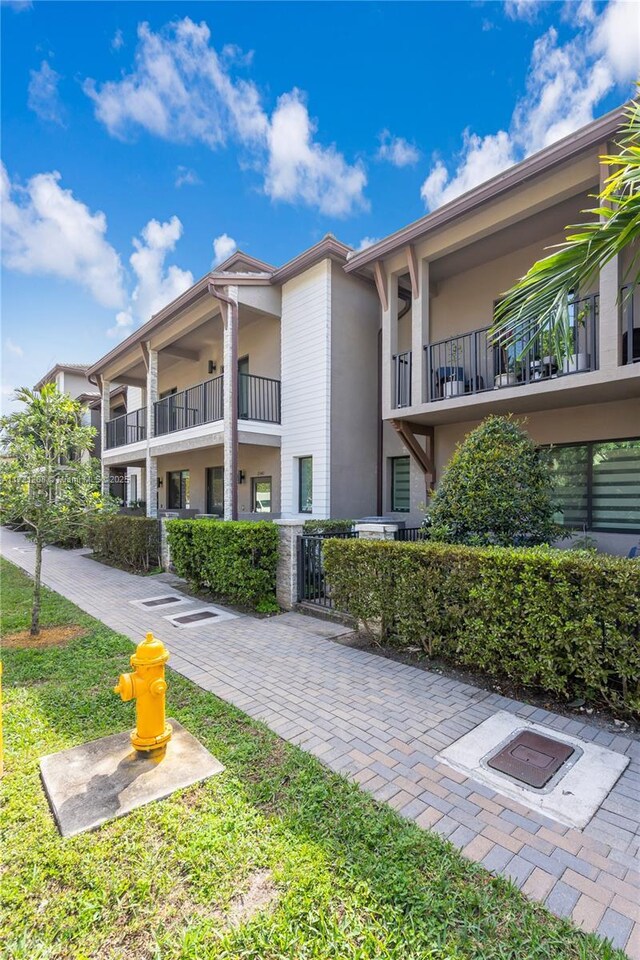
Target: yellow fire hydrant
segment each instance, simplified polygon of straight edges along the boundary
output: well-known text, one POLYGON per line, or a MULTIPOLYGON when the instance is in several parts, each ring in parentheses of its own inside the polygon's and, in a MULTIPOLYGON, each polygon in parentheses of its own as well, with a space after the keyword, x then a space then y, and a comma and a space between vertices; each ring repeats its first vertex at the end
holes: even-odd
POLYGON ((165 665, 169 658, 169 654, 161 640, 154 637, 150 631, 130 659, 134 672, 120 675, 119 682, 114 688, 114 693, 119 694, 124 702, 136 699, 136 728, 131 734, 131 740, 136 751, 146 754, 165 748, 172 735, 172 726, 165 721, 165 696, 167 688, 165 677, 165 665))

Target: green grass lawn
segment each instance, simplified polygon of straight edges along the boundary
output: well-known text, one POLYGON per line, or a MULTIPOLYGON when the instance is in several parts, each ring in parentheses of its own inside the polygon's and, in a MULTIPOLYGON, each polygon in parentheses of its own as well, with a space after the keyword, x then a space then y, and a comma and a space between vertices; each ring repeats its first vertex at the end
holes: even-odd
MULTIPOLYGON (((381 960, 388 958, 411 960, 482 958, 602 960, 624 956, 524 900, 514 887, 464 860, 449 844, 407 822, 231 706, 169 670, 169 710, 228 767, 223 774, 87 834, 64 840, 57 833, 41 786, 38 763, 42 755, 133 727, 134 708, 111 693, 118 674, 127 668, 132 644, 54 593, 45 590, 42 624, 80 623, 88 633, 63 648, 4 651, 5 774, 3 779, 2 852, 3 857, 1 955, 8 960, 63 958, 206 960, 210 958, 381 960), (267 908, 243 918, 238 897, 269 870, 278 896, 267 908)), ((3 562, 2 627, 4 635, 28 625, 30 584, 23 572, 3 562)))

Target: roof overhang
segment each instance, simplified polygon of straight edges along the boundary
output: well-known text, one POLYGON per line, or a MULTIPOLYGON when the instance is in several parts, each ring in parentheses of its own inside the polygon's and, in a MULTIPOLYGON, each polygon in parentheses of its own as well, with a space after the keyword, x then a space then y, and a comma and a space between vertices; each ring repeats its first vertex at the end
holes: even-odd
POLYGON ((558 165, 606 141, 620 131, 628 117, 628 104, 625 104, 572 134, 534 154, 488 181, 365 249, 350 255, 344 269, 349 273, 361 271, 410 244, 418 242, 434 231, 471 212, 558 165))

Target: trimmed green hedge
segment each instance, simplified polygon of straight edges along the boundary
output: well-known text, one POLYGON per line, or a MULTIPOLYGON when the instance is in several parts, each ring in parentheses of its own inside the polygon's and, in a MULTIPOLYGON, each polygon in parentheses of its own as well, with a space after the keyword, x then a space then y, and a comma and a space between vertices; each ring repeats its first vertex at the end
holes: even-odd
POLYGON ((278 529, 269 521, 256 521, 180 520, 167 521, 166 526, 172 561, 177 573, 188 580, 198 589, 206 589, 220 599, 268 612, 277 610, 276 593, 276 571, 278 556, 278 529))
POLYGON ((401 647, 420 643, 428 655, 544 690, 559 696, 597 698, 631 711, 640 712, 640 561, 546 548, 479 548, 446 545, 345 539, 327 541, 324 546, 324 568, 336 605, 370 628, 380 631, 385 641, 401 647))
POLYGON ((309 519, 304 522, 303 529, 303 534, 327 534, 344 533, 349 532, 353 529, 354 521, 347 519, 309 519))
POLYGON ((160 536, 159 521, 154 518, 134 516, 122 514, 115 514, 92 522, 87 529, 86 541, 99 558, 125 569, 145 572, 160 565, 160 536))

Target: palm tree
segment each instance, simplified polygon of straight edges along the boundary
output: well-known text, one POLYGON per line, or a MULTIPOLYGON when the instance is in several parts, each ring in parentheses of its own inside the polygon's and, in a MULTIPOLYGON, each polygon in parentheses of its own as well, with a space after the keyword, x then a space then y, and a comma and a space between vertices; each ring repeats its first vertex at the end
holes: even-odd
MULTIPOLYGON (((497 308, 490 334, 496 344, 517 346, 520 358, 526 354, 536 339, 544 332, 552 344, 557 357, 565 357, 573 351, 570 303, 571 295, 594 280, 603 266, 640 237, 640 80, 637 97, 627 106, 628 120, 617 143, 618 154, 601 156, 601 160, 613 170, 597 197, 598 206, 584 211, 594 217, 592 221, 568 228, 566 241, 554 248, 550 254, 535 263, 529 270, 504 296, 497 308)), ((630 296, 640 280, 640 246, 633 256, 625 278, 628 287, 626 295, 630 296)))

